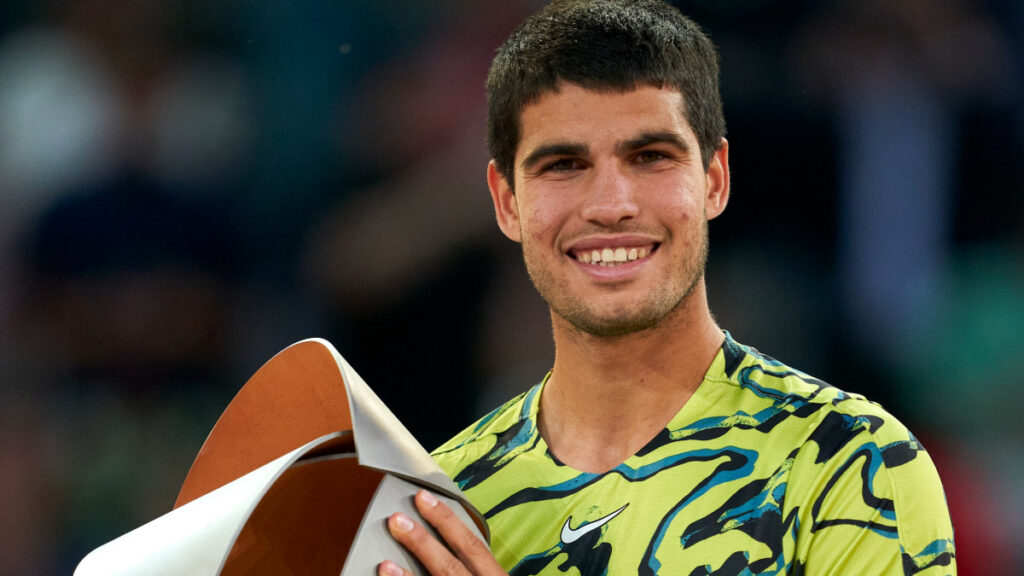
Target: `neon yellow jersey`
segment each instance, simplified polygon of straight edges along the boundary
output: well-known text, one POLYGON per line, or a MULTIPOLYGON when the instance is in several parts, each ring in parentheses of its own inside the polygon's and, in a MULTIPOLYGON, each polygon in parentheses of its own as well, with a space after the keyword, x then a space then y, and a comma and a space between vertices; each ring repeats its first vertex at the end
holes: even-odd
POLYGON ((555 460, 537 429, 537 414, 543 382, 497 409, 435 451, 434 457, 489 521, 494 555, 510 575, 607 574, 737 575, 746 574, 848 575, 915 574, 930 576, 956 574, 952 528, 940 482, 932 461, 911 433, 881 407, 786 366, 727 337, 699 388, 664 430, 643 449, 607 473, 582 473, 555 460))

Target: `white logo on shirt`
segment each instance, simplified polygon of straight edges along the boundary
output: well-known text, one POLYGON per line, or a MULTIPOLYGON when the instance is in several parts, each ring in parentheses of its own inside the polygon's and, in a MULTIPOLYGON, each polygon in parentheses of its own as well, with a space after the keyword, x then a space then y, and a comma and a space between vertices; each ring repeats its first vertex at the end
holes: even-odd
POLYGON ((581 525, 574 529, 570 525, 572 518, 571 514, 567 519, 561 530, 561 540, 563 544, 571 544, 588 533, 599 528, 611 520, 625 509, 628 505, 628 503, 617 510, 601 518, 581 525))

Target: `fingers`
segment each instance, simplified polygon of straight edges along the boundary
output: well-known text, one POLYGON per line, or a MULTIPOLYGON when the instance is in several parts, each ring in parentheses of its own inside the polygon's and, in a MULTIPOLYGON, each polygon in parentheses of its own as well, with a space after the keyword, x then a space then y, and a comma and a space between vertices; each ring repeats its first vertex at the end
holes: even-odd
POLYGON ((389 560, 380 563, 377 572, 378 576, 412 576, 412 573, 402 568, 397 564, 389 560))
POLYGON ((488 548, 452 511, 448 506, 440 502, 430 491, 420 490, 415 497, 415 505, 422 516, 436 529, 448 546, 468 569, 470 573, 478 575, 504 574, 488 548))
MULTIPOLYGON (((470 576, 470 572, 463 565, 447 548, 436 539, 421 525, 415 522, 406 515, 401 513, 396 513, 389 517, 387 524, 391 535, 401 544, 420 560, 429 573, 435 576, 470 576)), ((411 573, 399 567, 392 562, 387 561, 378 566, 378 574, 382 576, 403 576, 411 573)))
MULTIPOLYGON (((418 511, 441 536, 447 547, 425 528, 400 512, 388 517, 387 527, 394 538, 420 560, 429 573, 435 576, 496 576, 505 574, 487 547, 448 507, 428 491, 422 490, 416 494, 415 503, 418 511)), ((378 565, 377 576, 404 576, 412 574, 389 560, 378 565)))

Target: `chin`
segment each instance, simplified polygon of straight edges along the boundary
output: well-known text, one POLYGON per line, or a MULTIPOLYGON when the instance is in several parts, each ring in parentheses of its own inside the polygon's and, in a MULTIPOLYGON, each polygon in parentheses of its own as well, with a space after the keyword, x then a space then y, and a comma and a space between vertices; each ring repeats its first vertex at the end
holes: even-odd
POLYGON ((597 337, 610 338, 634 334, 654 329, 685 313, 686 304, 698 283, 693 281, 684 291, 666 291, 647 299, 641 303, 634 302, 632 307, 606 302, 602 310, 579 305, 570 305, 561 310, 554 311, 579 332, 597 337))
POLYGON ((655 327, 668 315, 659 311, 645 311, 638 313, 610 317, 589 313, 574 313, 562 317, 577 330, 592 336, 604 338, 612 338, 642 332, 655 327))

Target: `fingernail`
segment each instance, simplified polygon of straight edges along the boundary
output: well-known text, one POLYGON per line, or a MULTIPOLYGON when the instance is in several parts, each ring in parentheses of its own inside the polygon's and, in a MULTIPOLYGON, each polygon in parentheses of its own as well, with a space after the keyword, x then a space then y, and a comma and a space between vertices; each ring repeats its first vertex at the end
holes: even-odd
POLYGON ((380 566, 383 573, 389 576, 402 576, 402 569, 393 562, 389 560, 383 562, 380 566))
POLYGON ((397 513, 393 518, 394 526, 399 530, 403 532, 408 531, 412 529, 414 525, 412 520, 407 516, 401 513, 397 513))
POLYGON ((438 503, 437 498, 430 492, 426 490, 421 490, 419 493, 420 501, 430 507, 435 507, 438 503))

